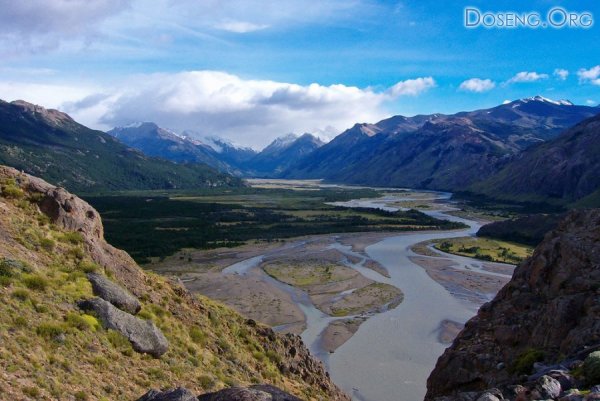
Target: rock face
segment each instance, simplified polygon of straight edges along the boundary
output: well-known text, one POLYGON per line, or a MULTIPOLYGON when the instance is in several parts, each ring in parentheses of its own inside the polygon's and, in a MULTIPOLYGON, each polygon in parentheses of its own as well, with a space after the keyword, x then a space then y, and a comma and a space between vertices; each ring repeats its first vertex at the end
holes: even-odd
POLYGON ((273 401, 273 397, 269 393, 251 388, 233 387, 216 392, 202 395, 198 397, 198 401, 273 401))
POLYGON ((176 389, 164 391, 151 390, 136 401, 196 401, 197 399, 192 392, 184 388, 176 388, 176 389))
POLYGON ((118 308, 128 313, 135 314, 141 309, 141 305, 137 298, 136 298, 124 289, 104 276, 96 273, 88 273, 87 276, 92 286, 95 295, 109 302, 118 308))
POLYGON ((155 357, 159 357, 165 353, 168 349, 168 342, 158 327, 152 322, 143 320, 134 316, 115 307, 110 303, 100 298, 94 298, 89 300, 81 301, 78 306, 84 310, 93 312, 99 319, 105 328, 115 330, 119 332, 129 339, 134 349, 138 352, 147 353, 155 357))
POLYGON ((211 393, 207 393, 196 397, 188 390, 184 388, 179 388, 162 392, 155 390, 151 390, 136 401, 236 401, 302 401, 301 399, 283 391, 278 388, 271 385, 254 385, 247 388, 243 387, 232 387, 211 393))
MULTIPOLYGON (((569 213, 554 231, 549 232, 530 258, 517 267, 511 280, 498 294, 495 299, 481 308, 476 317, 470 320, 454 342, 439 359, 428 380, 426 400, 472 391, 481 391, 494 387, 502 388, 519 381, 522 375, 530 374, 535 361, 551 364, 561 360, 582 359, 600 345, 600 209, 574 211, 569 213)), ((556 381, 544 380, 545 391, 555 391, 556 381)))

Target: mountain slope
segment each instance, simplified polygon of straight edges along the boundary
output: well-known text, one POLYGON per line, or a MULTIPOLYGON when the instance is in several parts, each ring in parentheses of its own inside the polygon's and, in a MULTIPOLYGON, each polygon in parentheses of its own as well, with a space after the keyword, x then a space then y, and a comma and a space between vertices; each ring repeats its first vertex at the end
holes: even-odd
POLYGON ((145 122, 122 127, 116 127, 106 133, 118 139, 126 145, 139 150, 148 156, 156 157, 181 163, 204 163, 212 167, 225 171, 230 167, 217 158, 213 149, 200 143, 179 136, 172 132, 162 128, 151 122, 145 122))
MULTIPOLYGON (((500 398, 479 398, 480 392, 494 387, 505 393, 505 398, 522 400, 557 399, 562 385, 564 391, 579 380, 574 380, 568 369, 600 347, 600 299, 597 294, 600 283, 600 209, 574 211, 568 214, 555 230, 549 232, 530 258, 517 267, 510 282, 498 293, 494 300, 481 307, 477 315, 468 322, 463 330, 439 359, 428 380, 426 401, 437 399, 446 401, 470 399, 491 400, 500 398), (559 378, 558 392, 551 396, 537 395, 515 397, 515 392, 527 390, 513 385, 535 386, 535 380, 544 374, 559 378), (538 362, 536 376, 528 376, 534 372, 534 362, 538 362), (467 392, 473 392, 467 399, 467 392)), ((588 380, 587 386, 595 385, 596 381, 588 380)))
POLYGON ((0 162, 24 171, 38 175, 51 182, 79 192, 104 190, 190 188, 211 186, 240 185, 240 180, 219 172, 203 164, 185 165, 148 157, 124 145, 111 136, 100 131, 92 130, 74 121, 67 115, 55 110, 49 110, 21 101, 9 103, 0 100, 0 162))
POLYGON ((262 177, 274 177, 315 150, 324 145, 322 141, 308 132, 299 137, 293 134, 278 138, 251 159, 247 161, 244 165, 247 171, 247 175, 262 177))
POLYGON ((582 122, 554 139, 526 150, 508 164, 500 171, 482 182, 475 184, 471 190, 496 199, 545 201, 564 204, 573 202, 587 196, 600 189, 600 115, 582 122))
POLYGON ((401 186, 436 189, 458 190, 495 172, 513 155, 532 145, 552 137, 572 124, 597 114, 600 109, 573 105, 565 101, 556 102, 539 97, 515 101, 489 109, 446 115, 439 114, 410 117, 396 116, 375 124, 357 124, 286 170, 280 176, 288 178, 323 178, 333 181, 358 184, 401 186))
MULTIPOLYGON (((298 336, 276 334, 271 329, 245 319, 228 308, 201 297, 191 295, 178 283, 141 270, 128 255, 105 242, 100 217, 90 205, 64 190, 11 168, 0 166, 0 367, 0 400, 136 400, 150 388, 165 388, 181 384, 197 394, 232 386, 265 383, 274 385, 307 400, 349 401, 348 397, 335 387, 319 362, 310 355, 298 336), (90 272, 95 272, 95 279, 112 283, 112 287, 128 292, 141 308, 130 311, 129 320, 142 319, 140 326, 149 325, 164 334, 168 350, 160 358, 138 353, 116 327, 105 329, 103 317, 80 310, 81 300, 105 298, 90 283, 90 272)), ((119 309, 115 314, 128 315, 119 309)))

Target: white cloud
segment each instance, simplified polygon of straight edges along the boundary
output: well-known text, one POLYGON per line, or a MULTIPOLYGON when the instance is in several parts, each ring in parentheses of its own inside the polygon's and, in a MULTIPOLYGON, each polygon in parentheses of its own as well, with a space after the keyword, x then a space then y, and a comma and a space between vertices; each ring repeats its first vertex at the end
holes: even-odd
POLYGON ((6 47, 3 53, 9 53, 8 48, 13 52, 17 52, 19 48, 31 51, 49 50, 58 46, 62 40, 77 37, 84 39, 93 36, 99 23, 110 17, 120 13, 129 7, 132 0, 30 0, 26 1, 0 0, 0 42, 4 43, 6 47))
POLYGON ((563 81, 566 80, 569 74, 569 71, 565 69, 555 69, 553 73, 554 76, 558 79, 563 81))
POLYGON ((507 83, 515 83, 534 82, 542 80, 549 78, 548 74, 540 74, 536 72, 530 72, 524 71, 518 73, 507 81, 507 83))
POLYGON ((588 106, 594 106, 598 105, 598 102, 597 102, 593 100, 589 99, 585 101, 588 106))
POLYGON ((218 29, 227 31, 235 33, 247 33, 261 30, 265 29, 270 26, 266 24, 256 24, 244 21, 240 21, 226 20, 214 26, 218 29))
POLYGON ((589 69, 580 69, 577 73, 580 83, 589 83, 600 86, 600 65, 595 66, 589 69))
POLYGON ((488 79, 472 78, 462 82, 459 87, 460 90, 480 93, 488 91, 494 88, 496 84, 492 80, 488 79))
POLYGON ((303 85, 265 80, 255 80, 243 79, 235 75, 218 71, 189 71, 171 74, 152 74, 126 78, 127 83, 113 88, 99 87, 23 84, 9 84, 0 82, 0 92, 8 101, 19 98, 49 107, 57 108, 69 113, 74 119, 94 128, 107 129, 137 121, 154 121, 160 125, 182 131, 188 128, 203 134, 218 135, 238 143, 260 148, 285 132, 315 132, 331 138, 358 122, 376 122, 391 115, 386 111, 386 104, 401 95, 416 95, 434 86, 436 82, 430 77, 402 81, 387 90, 376 91, 371 88, 361 88, 339 84, 326 86, 318 84, 303 85))
POLYGON ((435 80, 431 77, 420 77, 422 78, 410 79, 403 81, 398 82, 387 91, 392 97, 405 96, 415 96, 420 94, 436 86, 435 80))

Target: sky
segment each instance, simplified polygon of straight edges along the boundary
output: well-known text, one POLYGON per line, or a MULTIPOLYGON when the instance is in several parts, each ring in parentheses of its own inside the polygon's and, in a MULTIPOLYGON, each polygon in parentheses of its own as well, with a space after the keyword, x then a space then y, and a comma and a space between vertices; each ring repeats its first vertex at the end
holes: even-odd
POLYGON ((474 1, 267 0, 0 0, 0 99, 8 101, 20 99, 66 112, 84 125, 103 130, 140 121, 151 121, 175 131, 191 130, 206 136, 220 136, 234 143, 259 149, 283 134, 310 132, 328 140, 356 123, 375 122, 393 115, 447 113, 491 107, 506 101, 538 95, 595 106, 600 102, 600 3, 595 0, 474 1), (507 28, 498 22, 513 13, 521 15, 537 13, 548 26, 507 28), (494 27, 464 26, 468 8, 473 25, 478 15, 494 27), (552 24, 547 23, 547 12, 558 9, 553 14, 552 24), (567 14, 573 26, 561 21, 567 14))

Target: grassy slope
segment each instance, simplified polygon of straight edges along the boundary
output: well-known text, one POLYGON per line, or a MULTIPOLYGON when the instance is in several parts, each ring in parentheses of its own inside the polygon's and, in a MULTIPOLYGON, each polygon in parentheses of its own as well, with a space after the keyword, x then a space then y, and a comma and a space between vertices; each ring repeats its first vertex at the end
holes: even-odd
POLYGON ((73 399, 78 400, 134 400, 150 388, 183 385, 198 393, 235 384, 272 383, 308 399, 328 399, 319 387, 309 385, 293 374, 283 375, 277 365, 280 356, 272 350, 280 344, 281 338, 267 338, 236 313, 203 297, 194 297, 160 276, 141 273, 143 278, 140 317, 154 321, 170 341, 170 349, 162 358, 156 359, 133 352, 129 343, 117 333, 99 328, 94 317, 81 314, 74 305, 77 300, 93 296, 84 272, 95 270, 111 276, 109 271, 92 262, 78 234, 65 231, 50 223, 47 217, 39 212, 34 200, 11 183, 3 181, 0 199, 0 399, 37 400, 73 399))

